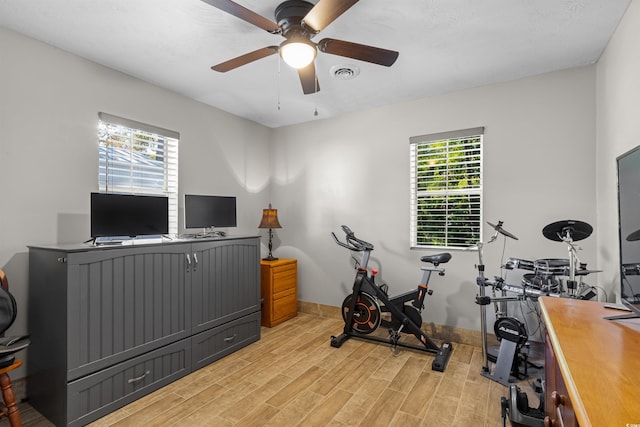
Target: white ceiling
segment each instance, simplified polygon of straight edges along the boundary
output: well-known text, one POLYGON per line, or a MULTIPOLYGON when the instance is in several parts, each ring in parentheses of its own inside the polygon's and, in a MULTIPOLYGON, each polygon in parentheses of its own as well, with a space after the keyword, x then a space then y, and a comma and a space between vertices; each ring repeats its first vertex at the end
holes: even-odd
MULTIPOLYGON (((318 54, 316 65, 321 90, 317 94, 303 95, 297 73, 273 55, 225 73, 219 73, 209 69, 213 65, 263 47, 279 44, 284 38, 267 32, 198 0, 0 0, 0 25, 112 68, 269 127, 277 127, 337 116, 349 112, 505 81, 535 74, 596 63, 631 0, 361 0, 315 37, 315 41, 328 37, 400 51, 398 61, 389 68, 323 53, 318 54), (337 79, 329 73, 332 66, 358 66, 360 74, 352 80, 337 79)), ((236 0, 239 4, 275 22, 273 13, 280 0, 236 0)))

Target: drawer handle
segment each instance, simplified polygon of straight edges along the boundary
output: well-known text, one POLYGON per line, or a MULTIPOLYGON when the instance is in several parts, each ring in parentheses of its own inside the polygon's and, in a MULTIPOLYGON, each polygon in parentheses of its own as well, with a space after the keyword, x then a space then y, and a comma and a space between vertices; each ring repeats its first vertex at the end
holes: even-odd
POLYGON ((556 422, 552 425, 560 427, 564 427, 564 424, 560 407, 557 407, 556 410, 556 422))
POLYGON ((227 342, 233 342, 237 336, 237 334, 233 334, 233 336, 228 337, 224 338, 224 341, 227 342))
POLYGON ((197 254, 195 253, 193 253, 194 262, 193 271, 197 271, 196 270, 198 264, 198 261, 197 254))
POLYGON ((186 253, 186 263, 187 261, 186 271, 189 272, 191 264, 191 260, 190 255, 189 253, 186 253))
POLYGON ((554 406, 554 407, 558 407, 562 405, 566 405, 566 397, 558 392, 557 391, 553 391, 551 397, 552 402, 554 406))
POLYGON ((136 383, 142 381, 146 376, 150 374, 150 371, 146 371, 144 374, 138 377, 129 379, 127 382, 128 382, 128 384, 136 383))
POLYGON ((564 423, 563 421, 561 407, 566 406, 567 404, 567 397, 556 391, 553 391, 551 395, 551 400, 556 413, 556 419, 550 424, 554 427, 564 427, 564 423))

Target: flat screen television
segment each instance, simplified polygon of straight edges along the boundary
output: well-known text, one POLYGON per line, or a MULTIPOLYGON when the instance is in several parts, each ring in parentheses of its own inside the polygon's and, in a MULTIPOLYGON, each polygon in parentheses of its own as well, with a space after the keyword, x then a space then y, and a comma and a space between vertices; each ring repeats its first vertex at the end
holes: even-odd
POLYGON ((640 145, 634 149, 625 153, 617 158, 618 190, 619 233, 620 265, 620 286, 621 302, 635 313, 626 317, 640 316, 640 145))
POLYGON ((159 196, 149 196, 107 193, 91 193, 91 237, 95 239, 101 237, 133 237, 147 235, 159 235, 168 234, 169 228, 168 197, 159 196))
POLYGON ((194 229, 199 228, 204 229, 218 227, 237 227, 236 210, 236 197, 230 196, 197 195, 191 194, 185 194, 184 199, 184 224, 186 229, 194 229))

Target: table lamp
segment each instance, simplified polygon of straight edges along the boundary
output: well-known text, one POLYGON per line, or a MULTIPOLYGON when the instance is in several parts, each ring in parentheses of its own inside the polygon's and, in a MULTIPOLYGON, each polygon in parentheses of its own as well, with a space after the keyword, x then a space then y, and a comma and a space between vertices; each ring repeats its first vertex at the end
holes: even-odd
POLYGON ((272 208, 270 203, 268 209, 263 209, 263 213, 261 221, 258 228, 269 228, 269 241, 268 245, 269 253, 267 257, 263 260, 272 261, 279 259, 272 256, 272 229, 277 228, 282 228, 278 220, 277 213, 277 209, 272 208))

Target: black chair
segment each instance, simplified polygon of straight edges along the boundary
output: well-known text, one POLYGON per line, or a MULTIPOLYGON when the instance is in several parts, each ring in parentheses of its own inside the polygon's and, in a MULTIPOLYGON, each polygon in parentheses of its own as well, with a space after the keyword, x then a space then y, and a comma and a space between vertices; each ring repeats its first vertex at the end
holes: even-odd
POLYGON ((4 337, 4 333, 14 322, 17 312, 15 299, 8 290, 8 280, 4 271, 0 268, 0 337, 0 379, 0 385, 2 392, 3 404, 0 408, 0 418, 7 416, 11 427, 22 426, 20 415, 16 403, 9 373, 22 365, 23 361, 15 357, 15 353, 27 347, 29 344, 28 336, 8 337, 4 337))

